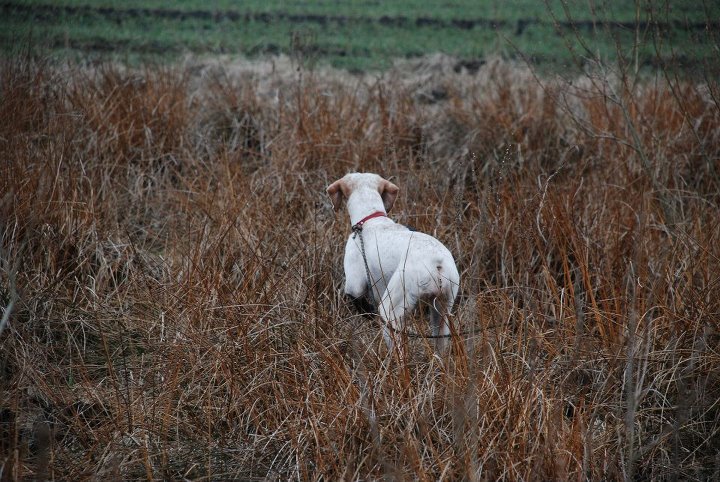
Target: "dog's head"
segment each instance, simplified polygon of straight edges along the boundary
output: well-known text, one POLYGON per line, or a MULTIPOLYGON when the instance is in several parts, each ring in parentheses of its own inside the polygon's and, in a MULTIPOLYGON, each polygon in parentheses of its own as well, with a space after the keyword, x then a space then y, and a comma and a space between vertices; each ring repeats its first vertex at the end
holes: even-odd
POLYGON ((390 211, 397 197, 399 190, 398 186, 376 174, 368 173, 350 173, 328 186, 327 192, 331 199, 334 207, 336 211, 340 208, 343 198, 348 199, 355 192, 363 191, 368 192, 376 191, 382 199, 386 212, 390 211))

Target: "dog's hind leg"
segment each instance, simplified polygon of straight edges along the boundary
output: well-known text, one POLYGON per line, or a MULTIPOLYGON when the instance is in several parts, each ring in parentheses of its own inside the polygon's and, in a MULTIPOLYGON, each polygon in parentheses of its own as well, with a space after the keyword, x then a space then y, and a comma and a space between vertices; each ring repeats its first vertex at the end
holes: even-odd
POLYGON ((418 300, 417 296, 409 290, 405 289, 405 271, 399 268, 391 277, 379 305, 378 310, 383 323, 383 335, 389 351, 392 352, 393 348, 398 347, 401 358, 403 352, 402 339, 404 327, 404 317, 406 313, 414 308, 418 300))
POLYGON ((433 296, 431 301, 430 320, 433 336, 436 336, 435 343, 436 353, 444 353, 450 345, 451 340, 449 336, 451 334, 450 325, 450 316, 459 288, 459 274, 454 263, 440 263, 437 265, 436 282, 437 291, 433 296))
POLYGON ((432 335, 435 339, 435 349, 437 353, 445 353, 450 343, 450 332, 449 321, 447 317, 449 313, 448 304, 444 298, 440 297, 436 297, 431 300, 430 307, 430 323, 432 335))

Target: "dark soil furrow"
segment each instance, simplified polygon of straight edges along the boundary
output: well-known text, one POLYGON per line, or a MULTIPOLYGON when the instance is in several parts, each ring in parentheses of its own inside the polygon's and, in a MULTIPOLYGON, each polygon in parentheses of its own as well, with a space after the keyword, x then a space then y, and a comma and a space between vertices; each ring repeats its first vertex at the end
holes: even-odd
POLYGON ((85 6, 61 6, 49 4, 29 5, 16 2, 1 2, 0 7, 3 15, 22 13, 28 14, 40 20, 50 19, 62 15, 79 16, 94 15, 117 21, 128 19, 150 17, 162 19, 186 20, 191 19, 221 21, 271 23, 281 21, 296 23, 312 23, 324 26, 331 24, 340 25, 363 23, 368 24, 376 23, 388 27, 406 28, 415 27, 471 29, 478 28, 514 28, 515 35, 522 35, 527 27, 535 25, 553 25, 557 28, 588 31, 601 30, 622 30, 649 29, 694 31, 715 30, 720 29, 720 21, 692 22, 684 22, 677 20, 668 22, 658 21, 567 20, 555 22, 550 22, 532 18, 525 18, 512 21, 490 18, 454 19, 443 19, 434 17, 382 16, 378 17, 313 14, 294 14, 283 12, 246 12, 235 10, 196 10, 166 9, 97 7, 85 6))

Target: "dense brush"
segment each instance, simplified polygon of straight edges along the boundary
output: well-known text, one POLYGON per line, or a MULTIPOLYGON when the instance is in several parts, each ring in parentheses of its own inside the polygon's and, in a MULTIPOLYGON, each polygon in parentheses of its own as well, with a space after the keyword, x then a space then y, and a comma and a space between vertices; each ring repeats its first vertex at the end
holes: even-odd
POLYGON ((0 301, 5 322, 0 329, 0 471, 2 477, 68 480, 122 478, 410 479, 527 480, 650 478, 710 478, 718 472, 720 446, 720 334, 720 118, 715 85, 647 78, 635 84, 603 72, 572 80, 540 79, 522 67, 493 60, 473 76, 439 70, 423 76, 398 70, 374 81, 312 72, 238 73, 211 65, 130 71, 110 66, 95 69, 63 68, 25 59, 10 59, 0 67, 0 301), (454 340, 450 359, 440 364, 428 343, 413 339, 407 368, 385 361, 379 327, 349 311, 342 298, 342 247, 349 230, 345 217, 335 218, 324 191, 329 182, 352 170, 377 171, 401 187, 395 219, 436 236, 454 252, 464 279, 454 321, 470 334, 454 340))

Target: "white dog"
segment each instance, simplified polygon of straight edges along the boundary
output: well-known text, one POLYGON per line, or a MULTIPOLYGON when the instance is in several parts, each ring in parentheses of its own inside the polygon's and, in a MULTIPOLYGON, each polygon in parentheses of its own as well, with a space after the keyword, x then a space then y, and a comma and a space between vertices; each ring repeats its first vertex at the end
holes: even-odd
MULTIPOLYGON (((450 313, 459 288, 459 275, 452 254, 441 242, 429 235, 413 231, 392 221, 387 215, 393 205, 399 190, 397 186, 376 174, 366 173, 351 173, 331 184, 327 189, 335 210, 339 209, 343 198, 347 199, 347 207, 354 233, 348 239, 345 250, 344 265, 346 279, 345 292, 359 308, 369 288, 375 302, 379 301, 378 311, 384 323, 383 333, 386 343, 391 352, 404 328, 403 317, 422 300, 427 301, 430 306, 430 320, 433 337, 448 336, 450 331, 445 315, 450 313)), ((439 352, 447 346, 448 338, 439 338, 436 347, 439 352)))

